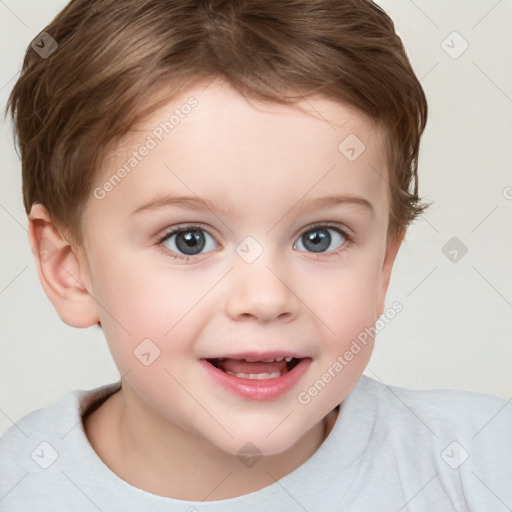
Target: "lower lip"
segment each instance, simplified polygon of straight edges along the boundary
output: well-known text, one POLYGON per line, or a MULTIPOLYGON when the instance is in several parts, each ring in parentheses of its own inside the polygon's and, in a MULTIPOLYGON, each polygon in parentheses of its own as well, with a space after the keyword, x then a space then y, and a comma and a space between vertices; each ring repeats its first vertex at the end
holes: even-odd
POLYGON ((279 377, 271 379, 251 379, 241 378, 228 374, 217 368, 204 359, 201 359, 200 362, 211 377, 215 381, 231 392, 246 399, 258 400, 263 401, 277 399, 292 389, 307 370, 311 362, 311 358, 303 358, 294 368, 279 377))

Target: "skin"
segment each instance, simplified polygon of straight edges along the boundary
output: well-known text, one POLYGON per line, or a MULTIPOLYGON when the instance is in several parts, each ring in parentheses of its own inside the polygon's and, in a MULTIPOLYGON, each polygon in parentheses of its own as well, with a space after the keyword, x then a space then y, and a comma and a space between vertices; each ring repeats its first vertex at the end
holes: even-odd
POLYGON ((324 439, 324 418, 328 418, 327 434, 337 419, 333 409, 345 400, 365 368, 373 348, 373 339, 306 405, 297 400, 298 393, 307 389, 349 348, 353 340, 382 314, 392 268, 402 237, 387 239, 389 204, 382 134, 361 112, 321 97, 311 97, 294 107, 246 100, 220 79, 205 87, 199 83, 160 108, 128 135, 99 172, 93 185, 101 187, 155 128, 192 95, 199 103, 103 200, 90 196, 84 217, 85 245, 77 248, 59 232, 42 205, 34 205, 29 217, 29 234, 32 247, 46 237, 56 246, 54 255, 45 261, 36 258, 40 280, 61 318, 69 325, 85 328, 100 321, 113 358, 123 378, 121 389, 84 420, 85 431, 98 456, 118 475, 131 484, 154 494, 187 500, 219 500, 257 491, 291 472, 312 456, 324 439), (291 391, 275 400, 261 401, 240 398, 214 383, 198 363, 205 356, 278 349, 301 353, 313 359, 305 374, 291 391), (200 223, 207 243, 202 253, 185 261, 171 257, 179 251, 170 238, 161 247, 156 240, 172 227, 186 223, 200 223), (162 192, 178 195, 193 195, 212 201, 214 210, 168 206, 131 216, 133 211, 162 192), (330 228, 331 244, 324 252, 313 252, 300 240, 311 224, 330 222, 351 236, 347 241, 330 228), (346 203, 301 213, 300 206, 316 198, 347 194, 364 198, 373 205, 373 213, 362 205, 346 203), (367 147, 355 161, 349 161, 337 147, 350 134, 355 134, 367 147), (248 235, 254 238, 264 251, 253 263, 246 263, 235 250, 248 235), (160 356, 146 367, 133 353, 145 338, 160 349, 160 356), (249 441, 264 455, 252 468, 242 464, 236 453, 249 441))

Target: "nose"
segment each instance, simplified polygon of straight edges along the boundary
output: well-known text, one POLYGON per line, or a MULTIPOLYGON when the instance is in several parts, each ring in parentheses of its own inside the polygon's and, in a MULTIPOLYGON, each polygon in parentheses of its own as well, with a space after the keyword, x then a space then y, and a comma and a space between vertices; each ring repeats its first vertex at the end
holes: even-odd
POLYGON ((297 316, 300 303, 295 291, 290 273, 283 270, 281 266, 277 266, 266 258, 260 257, 257 261, 249 264, 242 260, 237 261, 228 278, 229 295, 226 307, 226 313, 233 320, 252 320, 262 323, 276 320, 286 322, 290 321, 297 316))

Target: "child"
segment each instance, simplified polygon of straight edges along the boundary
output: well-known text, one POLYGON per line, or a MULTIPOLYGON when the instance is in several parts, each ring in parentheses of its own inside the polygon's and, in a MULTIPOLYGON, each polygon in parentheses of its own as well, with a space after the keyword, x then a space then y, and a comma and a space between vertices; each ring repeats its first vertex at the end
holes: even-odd
POLYGON ((24 198, 40 281, 62 320, 73 327, 101 326, 122 380, 90 391, 73 391, 52 406, 31 413, 13 426, 0 441, 0 510, 303 511, 389 511, 506 510, 512 507, 512 410, 501 398, 460 391, 413 391, 385 385, 362 374, 373 350, 375 330, 370 329, 381 315, 397 314, 399 303, 385 309, 385 298, 395 258, 409 224, 426 208, 417 194, 417 157, 427 115, 427 101, 389 17, 370 0, 230 1, 146 0, 73 0, 32 43, 9 101, 21 149, 24 198))

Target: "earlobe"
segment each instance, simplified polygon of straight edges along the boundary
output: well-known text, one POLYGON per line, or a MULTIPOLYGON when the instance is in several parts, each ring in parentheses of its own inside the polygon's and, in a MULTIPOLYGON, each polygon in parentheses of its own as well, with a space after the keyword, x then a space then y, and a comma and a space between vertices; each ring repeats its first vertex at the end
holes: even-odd
POLYGON ((87 327, 97 324, 99 320, 96 303, 89 290, 90 286, 88 272, 85 262, 81 260, 53 223, 45 207, 38 203, 34 204, 28 217, 29 222, 28 231, 29 241, 35 257, 35 261, 40 281, 48 297, 53 304, 62 320, 67 324, 74 327, 87 327))
POLYGON ((391 276, 393 265, 402 242, 405 236, 405 230, 404 230, 387 243, 386 252, 381 271, 381 277, 380 286, 378 291, 377 304, 377 316, 380 317, 384 312, 385 304, 385 300, 391 276))

